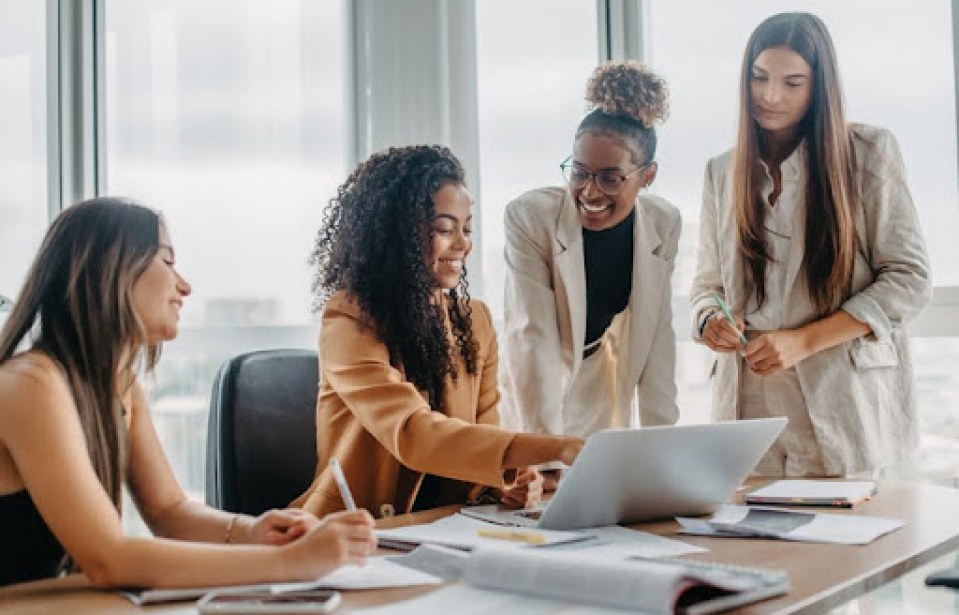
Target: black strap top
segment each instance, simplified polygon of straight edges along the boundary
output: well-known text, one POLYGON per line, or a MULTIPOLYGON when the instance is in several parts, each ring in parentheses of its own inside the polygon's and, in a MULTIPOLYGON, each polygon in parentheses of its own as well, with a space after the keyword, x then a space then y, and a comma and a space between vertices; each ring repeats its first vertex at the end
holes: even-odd
MULTIPOLYGON (((586 281, 587 317, 584 343, 588 346, 599 339, 605 332, 614 317, 628 306, 632 285, 633 261, 633 232, 636 213, 635 207, 627 218, 612 228, 596 231, 584 228, 582 232, 583 240, 586 281)), ((583 355, 588 356, 592 353, 588 349, 583 355)))
POLYGON ((40 515, 34 503, 25 489, 11 494, 0 496, 0 586, 20 582, 57 576, 63 564, 65 551, 40 515))

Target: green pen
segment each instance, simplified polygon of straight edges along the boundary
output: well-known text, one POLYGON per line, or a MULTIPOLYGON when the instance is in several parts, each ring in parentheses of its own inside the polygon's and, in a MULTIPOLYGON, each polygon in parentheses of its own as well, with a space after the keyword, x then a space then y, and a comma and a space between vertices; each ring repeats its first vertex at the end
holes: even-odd
MULTIPOLYGON (((712 296, 717 303, 720 309, 726 318, 733 327, 737 328, 736 322, 722 298, 714 291, 712 291, 712 296)), ((748 340, 742 332, 739 332, 740 340, 743 346, 748 345, 748 340)))

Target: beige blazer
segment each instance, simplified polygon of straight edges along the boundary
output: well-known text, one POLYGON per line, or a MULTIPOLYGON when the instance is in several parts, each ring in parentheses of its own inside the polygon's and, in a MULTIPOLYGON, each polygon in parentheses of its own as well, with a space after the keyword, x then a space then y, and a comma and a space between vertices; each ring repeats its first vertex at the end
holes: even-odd
POLYGON ((465 503, 468 495, 478 492, 474 485, 504 488, 503 457, 515 434, 499 429, 496 337, 488 309, 481 301, 471 301, 473 334, 478 349, 477 374, 467 374, 461 356, 454 355, 459 377, 444 390, 444 413, 433 411, 424 397, 405 377, 401 369, 391 365, 387 348, 367 322, 356 303, 340 291, 330 298, 324 309, 319 345, 320 379, 316 411, 318 464, 314 481, 307 491, 291 504, 321 516, 345 508, 328 467, 331 456, 338 457, 357 506, 368 509, 375 517, 411 511, 426 473, 462 481, 458 500, 448 503, 465 503))
MULTIPOLYGON (((932 291, 930 265, 897 142, 889 130, 863 125, 851 125, 856 166, 855 179, 861 206, 853 213, 860 246, 855 262, 850 295, 840 308, 871 327, 873 334, 829 349, 801 361, 796 369, 811 421, 822 452, 826 472, 837 475, 866 471, 905 459, 914 449, 918 439, 917 408, 906 326, 928 303, 932 291)), ((699 341, 698 326, 707 311, 715 307, 710 291, 722 294, 734 313, 742 315, 746 304, 743 263, 738 252, 735 213, 731 203, 731 179, 732 151, 708 161, 705 175, 697 268, 690 295, 694 339, 699 341)), ((798 219, 788 257, 783 327, 797 328, 817 319, 806 289, 802 270, 805 212, 798 219)), ((718 354, 713 369, 713 416, 720 421, 739 418, 739 359, 736 353, 718 354)), ((805 183, 806 171, 802 163, 797 181, 805 183)))
MULTIPOLYGON (((566 408, 566 400, 572 386, 591 386, 576 380, 582 363, 586 321, 586 287, 581 223, 572 197, 566 188, 550 187, 529 191, 508 204, 505 215, 506 269, 504 368, 501 372, 504 414, 508 413, 528 431, 564 434, 564 413, 595 411, 617 401, 598 397, 590 408, 566 408)), ((675 334, 672 326, 671 281, 682 223, 677 209, 664 200, 648 194, 637 197, 634 233, 633 283, 621 336, 611 338, 616 357, 608 369, 615 376, 620 414, 627 413, 635 398, 637 402, 642 425, 673 424, 677 419, 675 372, 675 334)), ((620 425, 630 425, 630 416, 619 416, 620 425)))

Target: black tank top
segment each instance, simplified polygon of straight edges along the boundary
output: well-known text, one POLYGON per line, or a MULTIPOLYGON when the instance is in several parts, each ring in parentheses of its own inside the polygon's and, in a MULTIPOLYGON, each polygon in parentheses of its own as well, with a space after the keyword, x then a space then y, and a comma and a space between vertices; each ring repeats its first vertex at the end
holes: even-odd
POLYGON ((27 491, 22 490, 11 494, 0 496, 0 586, 20 582, 57 576, 63 564, 65 551, 42 518, 27 491))

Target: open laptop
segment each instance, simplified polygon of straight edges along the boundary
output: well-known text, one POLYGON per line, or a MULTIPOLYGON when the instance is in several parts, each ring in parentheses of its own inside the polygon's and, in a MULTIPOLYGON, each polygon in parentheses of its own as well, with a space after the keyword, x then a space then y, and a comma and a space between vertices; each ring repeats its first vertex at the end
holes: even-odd
POLYGON ((680 516, 691 516, 712 513, 736 490, 787 424, 786 418, 771 418, 692 425, 654 427, 600 431, 592 435, 562 480, 556 492, 545 506, 534 510, 498 510, 496 506, 464 508, 462 513, 496 523, 546 529, 565 530, 629 523, 680 516))

